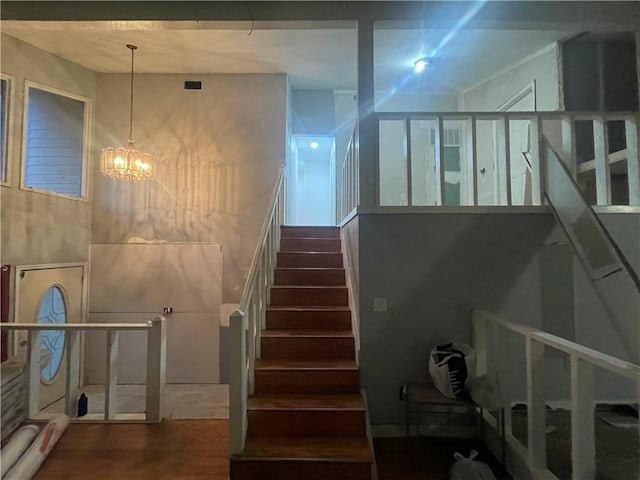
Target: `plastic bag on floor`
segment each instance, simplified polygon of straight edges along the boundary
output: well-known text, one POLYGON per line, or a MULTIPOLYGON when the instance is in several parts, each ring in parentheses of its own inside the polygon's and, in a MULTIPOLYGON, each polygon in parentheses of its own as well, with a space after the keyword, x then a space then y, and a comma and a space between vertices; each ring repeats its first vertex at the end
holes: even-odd
POLYGON ((488 465, 482 462, 474 460, 478 454, 477 450, 472 450, 468 458, 457 452, 454 454, 454 458, 457 460, 450 469, 450 480, 496 480, 496 478, 488 465))

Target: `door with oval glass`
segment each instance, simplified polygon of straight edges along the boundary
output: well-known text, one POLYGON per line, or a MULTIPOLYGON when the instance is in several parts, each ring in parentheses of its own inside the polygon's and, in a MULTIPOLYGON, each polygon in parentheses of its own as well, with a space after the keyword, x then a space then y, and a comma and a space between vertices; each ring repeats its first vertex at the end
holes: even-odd
MULTIPOLYGON (((31 323, 81 323, 83 273, 84 267, 80 265, 57 268, 17 268, 17 321, 31 323)), ((65 396, 66 371, 66 334, 60 330, 43 330, 40 337, 41 357, 41 376, 39 402, 40 410, 65 396)), ((20 332, 18 340, 18 354, 26 353, 27 332, 20 332)))

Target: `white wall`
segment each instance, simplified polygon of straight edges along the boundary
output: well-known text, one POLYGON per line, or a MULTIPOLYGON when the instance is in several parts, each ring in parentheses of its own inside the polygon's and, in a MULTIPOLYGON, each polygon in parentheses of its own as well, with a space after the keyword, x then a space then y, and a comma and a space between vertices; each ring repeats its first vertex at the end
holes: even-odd
MULTIPOLYGON (((476 307, 487 309, 518 323, 539 327, 541 323, 539 249, 555 226, 552 214, 485 214, 437 213, 395 215, 375 214, 358 216, 359 222, 361 381, 366 390, 372 424, 402 424, 404 420, 404 403, 398 400, 398 387, 406 381, 428 381, 428 353, 434 346, 451 341, 471 342, 471 310, 476 307), (372 307, 373 297, 387 297, 388 312, 373 312, 372 307)), ((510 390, 519 398, 524 398, 524 348, 513 349, 512 370, 513 380, 510 390)))
POLYGON ((533 81, 536 81, 536 109, 542 111, 553 111, 559 109, 559 87, 557 53, 557 46, 551 46, 543 49, 524 60, 520 63, 510 67, 492 78, 485 81, 478 85, 467 90, 462 93, 464 111, 494 111, 506 100, 520 91, 533 81))
MULTIPOLYGON (((285 161, 287 81, 285 75, 137 75, 136 80, 134 135, 137 146, 143 146, 156 155, 159 164, 157 177, 147 184, 124 184, 95 173, 93 243, 118 244, 136 241, 197 242, 215 242, 223 244, 223 303, 239 302, 259 232, 280 166, 285 161), (183 81, 196 79, 202 81, 202 90, 183 90, 183 81)), ((97 122, 97 143, 100 148, 112 143, 118 145, 127 140, 128 75, 103 74, 98 77, 97 122)))
POLYGON ((379 112, 449 112, 458 110, 458 97, 455 93, 449 94, 444 94, 434 93, 417 90, 402 90, 398 92, 390 94, 385 91, 377 91, 375 95, 375 110, 379 112))
MULTIPOLYGON (((19 189, 22 145, 23 96, 25 79, 92 99, 96 98, 97 77, 95 73, 54 55, 48 53, 3 34, 1 40, 1 72, 14 76, 12 86, 13 90, 10 129, 10 187, 0 186, 1 220, 1 263, 11 265, 87 261, 89 257, 89 248, 91 233, 91 202, 63 198, 19 189)), ((87 180, 91 179, 92 162, 88 163, 87 180)))
MULTIPOLYGON (((220 382, 219 348, 222 260, 220 244, 187 243, 177 244, 156 243, 152 244, 91 245, 91 306, 90 321, 99 323, 144 322, 152 319, 166 307, 173 307, 173 314, 167 316, 167 348, 166 371, 167 383, 216 383, 220 382)), ((118 376, 121 383, 146 383, 146 332, 121 332, 120 337, 118 363, 118 376)), ((105 333, 100 332, 88 335, 88 360, 87 377, 90 384, 103 383, 105 373, 105 333)))

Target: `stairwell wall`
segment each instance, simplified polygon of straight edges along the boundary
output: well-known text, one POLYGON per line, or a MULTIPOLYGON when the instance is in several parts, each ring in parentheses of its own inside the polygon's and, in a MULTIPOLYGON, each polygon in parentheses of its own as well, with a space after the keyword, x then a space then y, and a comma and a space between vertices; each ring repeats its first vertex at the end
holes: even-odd
MULTIPOLYGON (((398 387, 407 381, 429 381, 428 356, 434 346, 451 341, 471 343, 471 309, 481 308, 494 312, 512 321, 540 328, 541 322, 539 249, 554 228, 555 221, 551 213, 536 214, 501 213, 497 214, 436 213, 432 214, 359 214, 361 379, 367 394, 372 424, 402 424, 404 420, 404 403, 398 399, 398 387), (388 311, 375 313, 372 308, 373 297, 387 297, 388 311)), ((524 341, 520 345, 514 340, 512 349, 510 389, 516 398, 526 398, 524 387, 525 370, 524 341)))
MULTIPOLYGON (((198 319, 184 336, 184 348, 189 349, 188 337, 209 331, 212 323, 219 332, 210 336, 209 355, 219 358, 218 351, 226 353, 226 317, 240 299, 259 233, 281 164, 285 161, 286 139, 287 75, 142 74, 136 76, 134 135, 137 145, 153 152, 159 163, 158 176, 146 184, 127 184, 109 179, 96 172, 93 214, 92 244, 124 247, 132 243, 153 245, 158 243, 179 244, 217 243, 221 246, 222 275, 212 271, 208 281, 199 285, 200 291, 218 299, 218 307, 199 310, 196 305, 184 306, 183 313, 198 313, 198 319), (187 80, 202 81, 202 90, 187 90, 182 87, 187 80)), ((101 73, 98 77, 96 119, 96 151, 110 144, 120 144, 127 139, 128 122, 123 121, 122 113, 128 111, 129 75, 101 73)), ((174 274, 176 278, 194 278, 192 267, 207 270, 204 262, 195 267, 185 260, 174 274)), ((109 312, 115 320, 120 313, 138 313, 141 321, 150 318, 140 312, 119 309, 114 298, 109 312)), ((140 272, 153 272, 152 266, 141 261, 128 267, 140 272)), ((146 288, 159 289, 167 288, 160 276, 151 279, 146 288)), ((93 283, 90 295, 96 304, 102 289, 98 281, 93 283)), ((211 378, 226 381, 226 362, 220 362, 220 369, 211 378)), ((133 351, 124 345, 121 352, 133 351)), ((97 314, 92 307, 91 315, 97 314)))

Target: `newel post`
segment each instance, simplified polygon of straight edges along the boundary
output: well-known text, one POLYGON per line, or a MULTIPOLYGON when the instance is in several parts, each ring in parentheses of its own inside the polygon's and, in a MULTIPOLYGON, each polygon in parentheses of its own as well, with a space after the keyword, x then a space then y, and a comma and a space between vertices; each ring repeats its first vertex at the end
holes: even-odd
POLYGON ((244 314, 236 310, 230 317, 229 344, 229 431, 230 451, 231 455, 243 453, 247 424, 246 413, 247 391, 247 372, 246 367, 247 363, 246 340, 245 321, 244 314))
POLYGON ((164 395, 166 379, 166 320, 164 316, 159 316, 151 322, 151 326, 147 333, 147 358, 146 401, 146 419, 147 423, 161 422, 164 412, 164 395))

